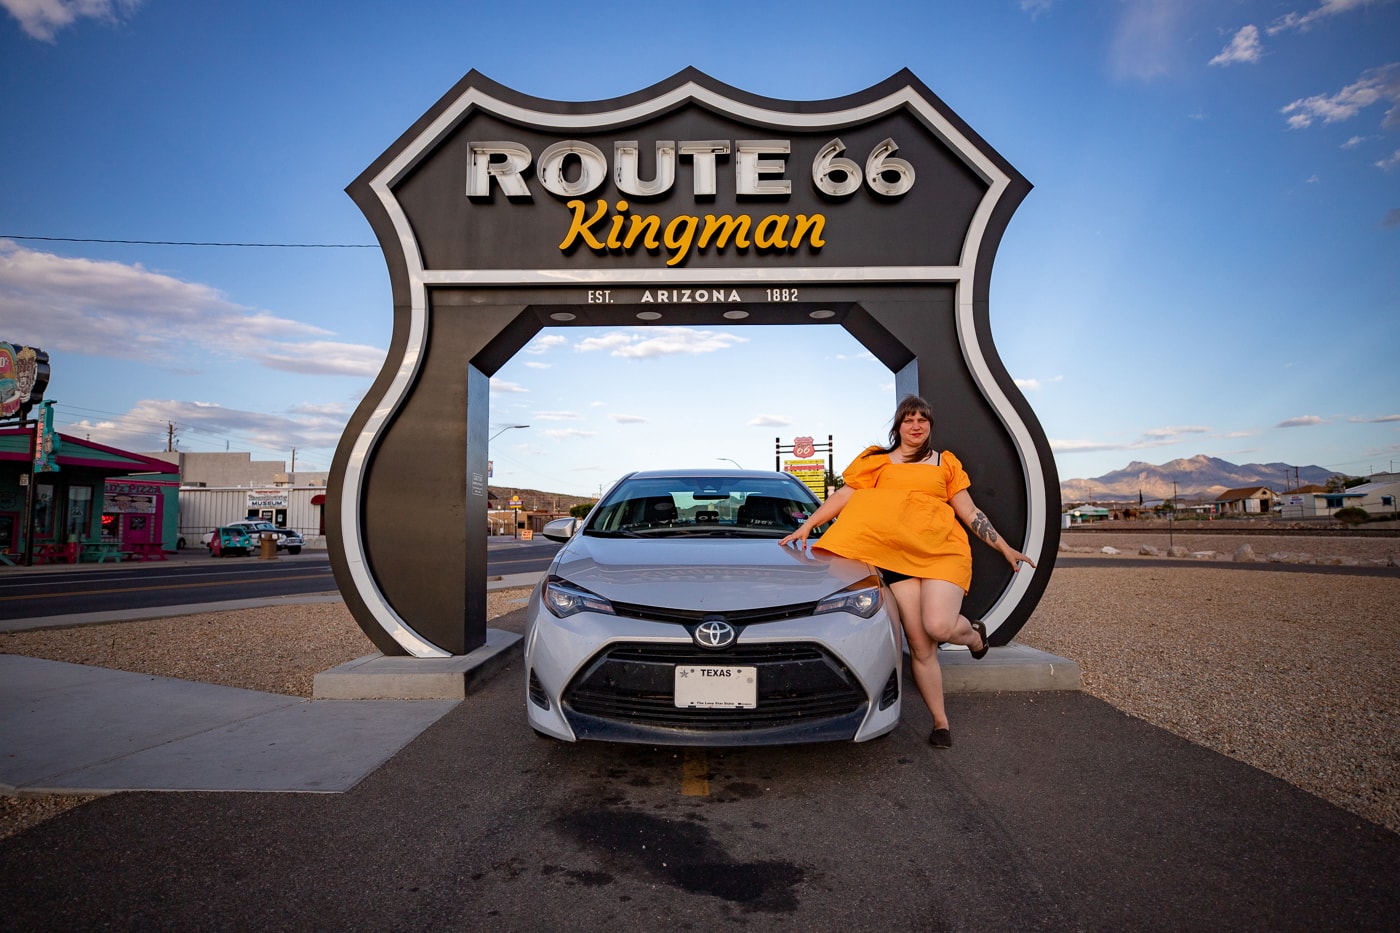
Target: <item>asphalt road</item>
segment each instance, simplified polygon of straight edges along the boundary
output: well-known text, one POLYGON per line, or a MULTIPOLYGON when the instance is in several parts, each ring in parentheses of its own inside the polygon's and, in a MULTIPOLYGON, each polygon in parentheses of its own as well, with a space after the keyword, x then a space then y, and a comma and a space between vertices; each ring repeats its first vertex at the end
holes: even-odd
POLYGON ((1390 930, 1400 910, 1400 838, 1261 772, 1147 725, 1082 692, 957 694, 948 698, 956 746, 943 753, 927 746, 928 715, 913 701, 897 731, 873 743, 709 750, 588 743, 571 745, 535 737, 524 721, 520 659, 346 794, 126 793, 98 799, 0 844, 0 898, 4 929, 511 930, 1043 930, 1390 930))
MULTIPOLYGON (((304 551, 299 555, 280 555, 275 561, 249 557, 209 558, 203 550, 187 551, 168 561, 131 564, 54 565, 35 568, 5 568, 0 575, 0 621, 170 606, 196 605, 246 599, 297 596, 338 590, 325 551, 304 551)), ((560 545, 554 542, 524 542, 503 541, 488 547, 488 577, 543 571, 560 545)))

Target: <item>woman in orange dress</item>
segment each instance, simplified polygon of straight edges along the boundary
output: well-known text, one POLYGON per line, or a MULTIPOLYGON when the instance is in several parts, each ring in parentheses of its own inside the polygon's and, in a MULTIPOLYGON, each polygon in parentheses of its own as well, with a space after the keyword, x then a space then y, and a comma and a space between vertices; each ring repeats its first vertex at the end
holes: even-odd
POLYGON ((950 748, 952 741, 945 706, 937 650, 940 643, 968 646, 974 659, 984 658, 989 647, 984 626, 961 615, 961 603, 971 583, 971 548, 959 520, 1019 571, 1021 563, 1035 564, 1001 538, 967 493, 971 482, 956 457, 948 451, 934 451, 931 440, 931 411, 924 399, 910 395, 900 402, 891 425, 889 447, 868 447, 843 473, 844 484, 794 532, 781 540, 781 545, 807 546, 812 529, 841 516, 811 547, 877 565, 897 605, 908 643, 916 686, 934 717, 930 742, 935 748, 950 748))

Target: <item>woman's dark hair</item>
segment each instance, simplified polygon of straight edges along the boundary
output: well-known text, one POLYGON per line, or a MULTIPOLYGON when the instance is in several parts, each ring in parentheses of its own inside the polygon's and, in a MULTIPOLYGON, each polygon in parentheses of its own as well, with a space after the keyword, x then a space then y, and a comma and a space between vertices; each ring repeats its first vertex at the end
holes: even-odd
MULTIPOLYGON (((913 395, 903 397, 896 409, 889 433, 890 444, 882 449, 878 448, 868 451, 866 455, 877 453, 889 454, 899 447, 901 442, 900 428, 904 420, 914 414, 922 414, 932 424, 933 418, 930 406, 923 398, 913 395)), ((911 463, 928 459, 933 450, 932 431, 925 438, 921 446, 912 456, 911 463)))

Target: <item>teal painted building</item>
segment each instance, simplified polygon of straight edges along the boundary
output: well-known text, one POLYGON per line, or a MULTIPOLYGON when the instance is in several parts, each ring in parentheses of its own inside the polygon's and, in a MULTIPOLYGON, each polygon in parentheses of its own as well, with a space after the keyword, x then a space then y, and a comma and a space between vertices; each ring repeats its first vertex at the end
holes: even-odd
POLYGON ((97 560, 134 556, 149 557, 176 550, 178 542, 178 469, 171 463, 61 434, 52 435, 59 443, 36 446, 37 436, 31 425, 0 427, 0 563, 97 560))

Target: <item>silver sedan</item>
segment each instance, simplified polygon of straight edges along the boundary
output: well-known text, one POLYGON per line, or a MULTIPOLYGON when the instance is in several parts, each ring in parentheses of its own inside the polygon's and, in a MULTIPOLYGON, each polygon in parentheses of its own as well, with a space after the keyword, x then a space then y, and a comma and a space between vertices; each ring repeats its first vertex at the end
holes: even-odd
POLYGON ((677 745, 736 745, 868 740, 893 730, 900 716, 901 656, 900 630, 874 568, 861 562, 777 545, 777 541, 797 527, 820 503, 807 487, 782 473, 732 470, 640 472, 622 478, 576 529, 546 529, 546 535, 567 541, 530 598, 525 646, 527 715, 537 733, 569 741, 585 739, 677 745))

